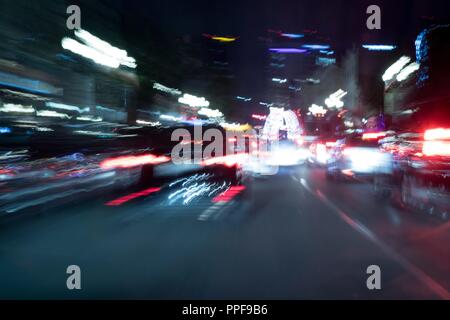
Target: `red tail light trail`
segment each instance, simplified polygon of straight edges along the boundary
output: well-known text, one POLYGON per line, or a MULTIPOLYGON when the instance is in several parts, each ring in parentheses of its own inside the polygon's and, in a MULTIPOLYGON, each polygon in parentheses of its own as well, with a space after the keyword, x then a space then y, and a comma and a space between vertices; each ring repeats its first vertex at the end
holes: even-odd
POLYGON ((101 168, 106 169, 126 168, 130 168, 148 164, 159 164, 169 162, 171 158, 164 156, 157 156, 150 154, 138 156, 127 156, 107 159, 100 164, 101 168))

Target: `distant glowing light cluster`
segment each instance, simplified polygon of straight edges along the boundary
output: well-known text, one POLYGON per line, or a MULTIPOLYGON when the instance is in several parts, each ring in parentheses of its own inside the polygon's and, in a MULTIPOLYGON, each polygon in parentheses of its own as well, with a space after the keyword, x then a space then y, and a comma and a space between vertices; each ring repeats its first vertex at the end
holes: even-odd
POLYGON ((322 106, 321 106, 314 104, 309 108, 309 111, 313 116, 320 117, 324 116, 328 111, 327 109, 322 106))
POLYGON ((207 108, 201 108, 198 112, 199 115, 203 115, 210 118, 220 118, 224 116, 223 113, 216 109, 216 110, 211 109, 207 108))
POLYGON ((344 102, 343 104, 342 99, 349 93, 341 89, 338 90, 338 91, 332 94, 325 100, 325 104, 326 104, 328 108, 335 108, 340 109, 344 107, 344 102))
POLYGON ((128 55, 127 51, 117 48, 84 30, 75 30, 75 36, 84 43, 82 43, 74 39, 66 37, 62 39, 61 44, 63 48, 93 61, 98 64, 117 69, 121 66, 125 66, 134 69, 137 67, 136 60, 128 55))
POLYGON ((397 47, 398 46, 390 45, 362 45, 362 47, 370 51, 392 51, 396 49, 397 47))

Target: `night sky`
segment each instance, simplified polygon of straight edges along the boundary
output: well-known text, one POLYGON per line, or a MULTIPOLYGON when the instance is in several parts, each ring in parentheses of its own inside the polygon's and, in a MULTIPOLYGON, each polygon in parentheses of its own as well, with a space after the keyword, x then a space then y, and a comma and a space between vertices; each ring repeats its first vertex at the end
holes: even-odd
MULTIPOLYGON (((419 32, 425 27, 433 23, 450 23, 450 1, 444 0, 314 0, 281 1, 272 0, 250 1, 221 1, 191 0, 187 1, 165 0, 153 0, 149 1, 127 0, 122 3, 126 11, 125 19, 132 19, 134 24, 146 28, 150 27, 160 33, 164 38, 173 39, 189 35, 195 37, 205 33, 240 37, 236 45, 235 55, 231 59, 237 70, 235 83, 237 94, 258 96, 264 85, 264 70, 267 52, 260 38, 266 36, 268 29, 281 30, 288 33, 302 33, 304 29, 317 30, 319 34, 330 39, 330 43, 339 54, 355 45, 359 46, 364 43, 383 44, 395 44, 403 54, 414 54, 414 41, 419 32), (382 10, 382 29, 378 31, 371 31, 366 28, 367 7, 373 4, 379 5, 382 10)), ((135 28, 135 32, 139 32, 139 28, 135 28)))

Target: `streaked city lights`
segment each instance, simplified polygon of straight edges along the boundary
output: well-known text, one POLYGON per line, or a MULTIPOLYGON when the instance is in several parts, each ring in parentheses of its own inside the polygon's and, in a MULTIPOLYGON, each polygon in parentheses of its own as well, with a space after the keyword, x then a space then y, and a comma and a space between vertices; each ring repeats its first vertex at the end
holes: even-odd
POLYGON ((18 104, 11 104, 7 103, 0 107, 0 112, 9 113, 23 113, 30 114, 35 112, 35 109, 30 105, 31 106, 26 106, 18 104))
POLYGON ((424 139, 428 141, 439 140, 450 140, 450 129, 438 128, 436 129, 432 129, 426 130, 424 135, 424 139))
POLYGON ((311 50, 326 50, 330 49, 330 46, 328 45, 309 44, 307 44, 302 46, 302 48, 308 49, 311 50))
POLYGON ((254 114, 253 113, 252 118, 257 120, 264 121, 267 119, 267 116, 265 115, 254 114))
POLYGON ((393 79, 411 60, 411 58, 406 56, 403 56, 386 70, 382 77, 383 81, 387 82, 393 79))
POLYGON ((409 78, 409 76, 413 74, 415 72, 420 69, 420 64, 419 64, 415 62, 411 63, 401 70, 399 74, 397 75, 396 80, 400 82, 405 80, 409 78))
POLYGON ((154 89, 159 91, 167 93, 173 95, 181 95, 182 93, 180 90, 168 87, 163 85, 159 83, 154 83, 153 86, 154 89))
POLYGON ((73 39, 69 38, 64 38, 61 43, 63 48, 93 61, 98 64, 113 68, 120 68, 120 61, 106 55, 105 55, 93 48, 91 48, 73 39))
POLYGON ((251 127, 249 124, 231 123, 225 122, 221 122, 220 125, 222 127, 225 129, 232 131, 246 131, 251 129, 251 127))
POLYGON ((108 159, 100 163, 101 168, 106 169, 129 168, 140 166, 148 164, 157 164, 164 163, 170 161, 170 158, 165 156, 158 156, 151 154, 145 154, 147 155, 135 156, 127 156, 108 159))
POLYGON ((384 132, 376 132, 374 133, 364 133, 362 137, 363 140, 376 140, 382 138, 386 136, 386 133, 384 132))
POLYGON ((286 78, 282 79, 278 78, 272 78, 272 82, 275 82, 281 84, 287 83, 288 80, 286 78))
POLYGON ((7 134, 12 132, 11 128, 7 127, 0 127, 0 134, 7 134))
POLYGON ((300 54, 305 53, 308 51, 304 49, 292 48, 271 48, 268 50, 275 53, 286 54, 300 54))
POLYGON ((397 47, 393 45, 362 45, 362 47, 370 51, 391 51, 396 49, 397 47))
POLYGON ((162 188, 150 188, 145 190, 134 193, 128 195, 106 203, 106 206, 119 206, 125 203, 138 198, 151 195, 151 194, 159 192, 162 188))
POLYGON ((63 110, 71 111, 75 111, 79 113, 83 113, 90 112, 90 108, 88 107, 81 108, 77 106, 70 105, 59 103, 51 102, 47 102, 45 103, 46 107, 63 110))
POLYGON ((220 42, 225 43, 235 42, 238 38, 239 37, 221 36, 206 34, 204 34, 202 35, 212 40, 220 42))
POLYGON ((292 39, 297 39, 304 38, 305 35, 301 34, 285 33, 281 33, 280 35, 287 38, 292 39))
POLYGON ((328 111, 328 110, 321 106, 314 104, 309 108, 309 111, 312 115, 317 116, 324 116, 328 111))
POLYGON ((218 36, 214 36, 210 38, 213 40, 215 40, 221 42, 233 42, 237 40, 237 38, 233 37, 224 37, 218 36))
POLYGON ((96 116, 84 115, 86 116, 80 116, 76 118, 77 120, 82 121, 98 122, 102 122, 103 120, 103 118, 96 116))
POLYGON ((229 202, 235 198, 247 188, 244 186, 234 186, 236 187, 231 187, 226 191, 213 199, 213 202, 216 203, 220 203, 225 202, 223 203, 229 202))
POLYGON ((223 117, 223 113, 216 109, 216 110, 211 109, 207 108, 201 108, 198 112, 199 115, 203 115, 210 118, 219 118, 223 117))
POLYGON ((208 101, 203 97, 198 97, 193 95, 187 94, 185 94, 177 100, 179 101, 177 102, 188 105, 192 107, 208 107, 210 106, 210 102, 208 101))
POLYGON ((157 122, 148 121, 144 120, 138 120, 140 119, 136 120, 136 123, 140 125, 150 126, 154 127, 161 126, 161 123, 159 121, 157 122))
POLYGON ((83 44, 71 38, 66 37, 62 39, 61 44, 63 48, 93 61, 98 64, 113 68, 118 68, 122 65, 133 69, 137 67, 135 59, 131 57, 129 57, 126 51, 115 47, 84 30, 75 30, 75 36, 85 43, 83 44))
POLYGON ((344 107, 344 105, 343 101, 340 101, 349 93, 341 89, 338 90, 338 91, 332 94, 325 100, 325 104, 326 104, 328 108, 335 108, 340 109, 344 107))
POLYGON ((137 67, 135 58, 129 57, 127 51, 113 46, 107 42, 93 35, 85 30, 75 30, 75 36, 83 41, 86 45, 95 49, 104 55, 112 58, 118 61, 119 65, 123 65, 133 69, 137 67))
POLYGON ((268 107, 272 107, 275 105, 272 103, 262 102, 258 103, 262 106, 268 107))
POLYGON ((241 100, 245 102, 250 102, 254 99, 251 98, 239 96, 236 97, 237 100, 241 100))
POLYGON ((178 117, 170 115, 160 115, 160 119, 163 120, 170 121, 179 122, 183 121, 183 118, 182 117, 178 117))
POLYGON ((40 111, 36 111, 36 115, 40 117, 46 117, 64 119, 69 119, 72 117, 67 114, 58 112, 51 110, 38 110, 40 111))
POLYGON ((430 156, 428 157, 435 156, 450 156, 450 142, 446 141, 425 141, 423 145, 422 153, 426 156, 430 156))

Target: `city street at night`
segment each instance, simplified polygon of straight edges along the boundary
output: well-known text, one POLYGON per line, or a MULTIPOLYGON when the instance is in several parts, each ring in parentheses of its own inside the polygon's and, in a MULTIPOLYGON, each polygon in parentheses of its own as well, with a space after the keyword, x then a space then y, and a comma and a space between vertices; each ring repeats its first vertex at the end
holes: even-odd
POLYGON ((180 201, 169 205, 168 196, 176 189, 168 187, 153 195, 136 199, 116 207, 104 205, 115 196, 109 195, 67 208, 56 209, 24 219, 16 219, 1 226, 1 281, 8 298, 70 298, 223 299, 407 299, 413 298, 434 299, 449 298, 448 272, 450 267, 450 253, 446 249, 449 238, 448 225, 437 226, 434 221, 376 201, 369 185, 362 183, 327 183, 322 170, 301 168, 273 177, 255 180, 249 199, 243 194, 226 203, 213 203, 209 197, 200 197, 187 206, 180 201), (65 287, 65 266, 77 264, 85 271, 81 293, 67 291, 65 287), (367 267, 375 263, 383 269, 382 292, 369 292, 366 287, 367 267))
MULTIPOLYGON (((450 301, 450 2, 446 0, 265 0, 253 1, 169 0, 0 0, 0 302, 69 301, 73 303, 97 301, 142 302, 151 316, 163 311, 162 319, 297 319, 301 309, 296 303, 348 301, 450 301), (294 317, 280 317, 281 312, 291 312, 294 317)), ((315 312, 336 309, 316 305, 315 312)))

